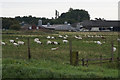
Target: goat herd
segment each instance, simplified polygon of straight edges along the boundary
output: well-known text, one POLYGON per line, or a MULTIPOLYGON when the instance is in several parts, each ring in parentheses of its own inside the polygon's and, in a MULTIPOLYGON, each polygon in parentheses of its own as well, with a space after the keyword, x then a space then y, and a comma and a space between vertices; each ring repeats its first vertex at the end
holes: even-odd
MULTIPOLYGON (((51 41, 53 40, 51 39, 56 40, 56 37, 52 36, 48 36, 46 38, 47 40, 46 44, 48 45, 52 44, 50 45, 54 44, 52 45, 60 45, 60 43, 56 41, 51 41)), ((18 37, 16 37, 16 40, 18 41, 16 41, 12 39, 8 41, 13 44, 15 46, 23 45, 26 43, 24 41, 20 41, 18 37)), ((67 35, 62 36, 64 35, 58 35, 58 38, 61 38, 63 43, 68 43, 69 42, 68 39, 69 36, 67 35)), ((91 35, 85 35, 85 37, 90 38, 100 38, 105 39, 105 37, 98 35, 93 35, 95 36, 91 35)), ((39 38, 35 38, 34 41, 35 43, 39 44, 43 44, 40 40, 39 38)), ((83 38, 79 35, 75 35, 74 38, 78 40, 82 40, 83 38)), ((99 41, 94 41, 94 43, 96 43, 100 45, 101 45, 106 42, 101 43, 103 42, 99 41)), ((8 43, 6 42, 1 41, 0 44, 1 45, 5 45, 8 43)), ((53 49, 53 51, 58 49, 60 47, 55 47, 57 48, 51 48, 52 51, 53 49)), ((116 47, 113 47, 113 51, 116 51, 116 47)), ((120 41, 119 37, 117 40, 120 41)))

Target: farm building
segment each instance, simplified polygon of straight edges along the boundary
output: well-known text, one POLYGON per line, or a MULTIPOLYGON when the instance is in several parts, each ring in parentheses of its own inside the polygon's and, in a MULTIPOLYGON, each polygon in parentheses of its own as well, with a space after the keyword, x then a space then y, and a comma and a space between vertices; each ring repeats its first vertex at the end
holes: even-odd
POLYGON ((28 24, 25 24, 21 26, 22 31, 23 30, 27 30, 31 28, 32 28, 32 26, 28 24))
POLYGON ((56 29, 54 30, 58 30, 67 31, 73 31, 75 29, 70 25, 62 25, 54 28, 56 29))
POLYGON ((94 29, 98 30, 98 28, 101 28, 101 30, 107 30, 108 29, 116 31, 119 30, 120 32, 120 21, 114 20, 86 20, 82 22, 81 21, 81 25, 84 27, 89 28, 95 28, 91 30, 96 30, 94 29))

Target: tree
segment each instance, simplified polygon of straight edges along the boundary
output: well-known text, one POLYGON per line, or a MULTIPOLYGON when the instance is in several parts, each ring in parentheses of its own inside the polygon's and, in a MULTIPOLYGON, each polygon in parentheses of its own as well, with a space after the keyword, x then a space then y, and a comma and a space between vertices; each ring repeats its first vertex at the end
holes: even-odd
POLYGON ((10 26, 10 29, 15 30, 20 30, 20 25, 18 24, 14 24, 10 26))
POLYGON ((76 9, 74 9, 70 8, 68 12, 64 13, 63 12, 59 18, 66 19, 71 19, 77 22, 80 22, 84 20, 90 20, 90 16, 88 12, 88 11, 83 10, 81 9, 82 10, 76 9))

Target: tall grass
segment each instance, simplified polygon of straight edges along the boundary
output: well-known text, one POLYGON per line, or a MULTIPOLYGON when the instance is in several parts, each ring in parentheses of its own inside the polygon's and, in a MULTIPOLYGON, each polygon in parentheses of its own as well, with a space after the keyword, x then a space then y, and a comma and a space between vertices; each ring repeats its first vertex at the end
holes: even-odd
MULTIPOLYGON (((118 76, 117 73, 117 63, 109 63, 103 64, 103 66, 102 67, 98 65, 91 65, 88 67, 82 67, 80 62, 80 66, 76 67, 72 66, 69 65, 69 43, 64 44, 62 41, 63 39, 58 38, 58 35, 63 35, 67 34, 72 40, 72 47, 73 51, 78 51, 79 53, 79 59, 84 58, 99 58, 101 53, 103 56, 103 58, 110 58, 111 56, 111 41, 115 40, 114 41, 114 45, 117 49, 116 53, 115 51, 114 53, 114 57, 118 57, 118 41, 117 43, 118 34, 115 32, 70 32, 61 32, 49 33, 38 31, 33 31, 29 32, 32 34, 28 34, 27 32, 14 32, 16 31, 13 32, 18 34, 4 34, 2 35, 3 41, 7 43, 5 46, 2 46, 3 64, 3 78, 7 78, 11 77, 18 78, 61 78, 100 78, 111 77, 113 78, 118 76), (56 39, 50 41, 55 41, 60 42, 60 45, 47 45, 46 43, 48 39, 45 38, 48 36, 48 35, 57 37, 56 39), (20 38, 18 39, 25 42, 25 45, 18 46, 18 47, 9 42, 10 39, 14 39, 17 42, 16 37, 20 38), (27 43, 27 38, 31 39, 30 40, 30 48, 32 59, 33 60, 28 61, 27 43), (102 35, 107 39, 105 40, 104 40, 100 38, 88 38, 84 35, 102 35), (34 42, 34 38, 39 38, 40 40, 43 44, 41 45, 34 42), (78 40, 73 37, 76 35, 80 35, 84 38, 82 40, 78 40), (93 41, 97 41, 98 40, 105 43, 101 45, 99 45, 93 42, 93 41), (54 47, 59 47, 59 49, 55 51, 51 51, 51 47, 52 49, 54 47), (9 76, 9 73, 13 73, 11 74, 9 76), (24 35, 23 33, 24 33, 26 34, 24 35)), ((10 31, 6 32, 8 33, 12 32, 10 31)))

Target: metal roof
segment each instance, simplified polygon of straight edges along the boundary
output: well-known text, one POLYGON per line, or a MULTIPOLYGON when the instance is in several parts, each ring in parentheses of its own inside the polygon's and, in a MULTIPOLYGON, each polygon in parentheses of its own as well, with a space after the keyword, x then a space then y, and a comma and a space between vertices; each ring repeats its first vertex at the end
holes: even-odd
POLYGON ((82 27, 120 27, 120 21, 116 20, 86 20, 80 23, 84 26, 82 27))

